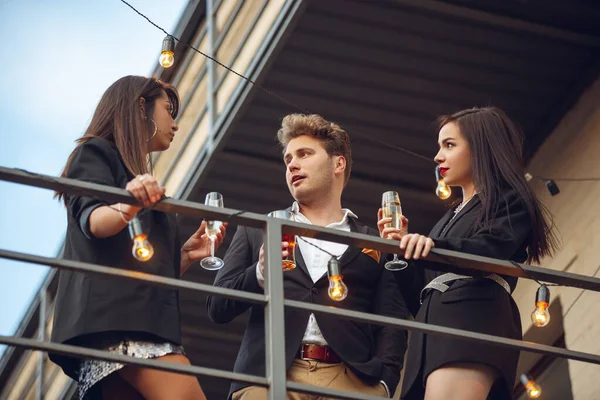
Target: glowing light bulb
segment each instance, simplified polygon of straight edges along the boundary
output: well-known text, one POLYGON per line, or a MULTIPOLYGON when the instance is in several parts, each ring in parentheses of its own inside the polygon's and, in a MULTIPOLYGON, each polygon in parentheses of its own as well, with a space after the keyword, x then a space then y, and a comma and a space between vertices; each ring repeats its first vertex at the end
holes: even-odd
POLYGON ((133 241, 132 253, 135 258, 140 261, 145 262, 152 258, 154 251, 152 246, 147 239, 146 235, 142 234, 134 238, 133 241))
POLYGON ((546 285, 541 285, 538 289, 536 295, 536 301, 535 303, 536 307, 531 315, 532 323, 537 327, 542 327, 546 326, 550 322, 549 303, 550 298, 550 294, 549 290, 546 285))
POLYGON ((329 284, 328 293, 330 298, 335 301, 343 301, 347 297, 348 293, 348 288, 342 280, 342 276, 340 272, 340 265, 338 260, 333 256, 328 263, 328 274, 329 284))
POLYGON ((169 35, 163 40, 163 44, 161 54, 159 58, 159 63, 163 68, 167 68, 171 67, 174 63, 174 52, 175 44, 174 40, 172 36, 169 35))
POLYGON ((174 63, 174 53, 170 52, 167 52, 163 51, 160 56, 159 58, 159 62, 162 67, 167 68, 171 67, 174 63))
POLYGON ((341 276, 334 277, 329 277, 329 286, 328 293, 330 298, 335 301, 340 301, 344 300, 347 296, 348 292, 348 288, 344 283, 341 276))
POLYGON ((436 166, 435 171, 436 179, 438 183, 436 188, 436 192, 435 192, 437 197, 443 200, 448 199, 451 195, 451 188, 447 185, 446 184, 439 171, 439 166, 440 165, 436 166))
POLYGON ((135 215, 129 223, 129 230, 130 236, 133 241, 132 254, 138 261, 145 262, 151 259, 154 253, 153 247, 147 239, 147 235, 143 233, 140 220, 135 215))
POLYGON ((451 195, 451 188, 447 185, 445 183, 443 179, 438 181, 438 184, 436 190, 436 196, 443 200, 448 199, 451 195))
POLYGON ((548 304, 541 302, 536 304, 536 309, 532 312, 531 316, 533 324, 538 327, 544 327, 549 323, 550 319, 550 314, 548 310, 548 304))
POLYGON ((530 399, 531 398, 536 398, 540 397, 541 393, 541 389, 540 386, 533 383, 527 388, 527 393, 530 399))
POLYGON ((541 396, 542 391, 540 386, 536 384, 534 380, 527 374, 521 374, 520 378, 521 382, 525 388, 527 393, 528 397, 533 399, 538 398, 541 396))

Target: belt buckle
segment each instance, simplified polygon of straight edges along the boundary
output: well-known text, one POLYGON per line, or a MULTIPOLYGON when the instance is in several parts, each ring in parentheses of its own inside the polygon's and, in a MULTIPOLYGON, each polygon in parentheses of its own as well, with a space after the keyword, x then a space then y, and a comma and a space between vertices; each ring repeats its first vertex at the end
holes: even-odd
POLYGON ((301 359, 305 359, 304 354, 304 345, 301 345, 300 356, 301 359))

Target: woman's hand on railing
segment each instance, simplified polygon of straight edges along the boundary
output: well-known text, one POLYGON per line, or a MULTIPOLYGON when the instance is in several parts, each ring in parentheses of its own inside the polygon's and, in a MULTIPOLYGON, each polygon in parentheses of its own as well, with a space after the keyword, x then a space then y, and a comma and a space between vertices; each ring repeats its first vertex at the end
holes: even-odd
POLYGON ((155 177, 149 174, 145 174, 137 176, 127 183, 126 188, 136 199, 138 203, 148 208, 161 199, 165 193, 165 187, 160 187, 155 177))
POLYGON ((405 234, 400 240, 400 248, 404 253, 404 258, 408 260, 412 258, 416 260, 422 257, 427 257, 430 251, 435 245, 434 241, 430 238, 426 236, 418 234, 405 234))
POLYGON ((407 234, 408 234, 408 225, 409 221, 406 217, 402 215, 401 218, 402 228, 398 229, 393 227, 385 227, 385 224, 388 224, 392 222, 392 218, 384 218, 382 210, 380 207, 377 214, 378 220, 377 224, 380 235, 380 237, 390 239, 399 240, 407 234))
MULTIPOLYGON (((180 275, 183 275, 188 268, 195 262, 199 261, 204 258, 211 256, 211 241, 206 232, 206 221, 203 221, 198 229, 184 244, 181 249, 180 275)), ((223 243, 226 233, 227 222, 223 222, 220 227, 215 239, 215 250, 223 243)))

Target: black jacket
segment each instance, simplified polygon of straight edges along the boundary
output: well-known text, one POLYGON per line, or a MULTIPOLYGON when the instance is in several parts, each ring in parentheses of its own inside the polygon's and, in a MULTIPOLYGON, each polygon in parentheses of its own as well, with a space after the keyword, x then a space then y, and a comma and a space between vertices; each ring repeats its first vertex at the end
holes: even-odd
MULTIPOLYGON (((91 335, 109 332, 118 332, 150 335, 162 341, 166 340, 179 344, 181 340, 178 291, 146 284, 139 282, 61 270, 59 274, 59 280, 52 336, 53 341, 87 346, 86 339, 91 335)), ((68 221, 63 258, 129 270, 149 273, 171 278, 179 278, 180 264, 180 241, 175 216, 156 211, 149 211, 139 214, 145 232, 154 248, 154 257, 145 263, 135 260, 131 253, 132 244, 127 227, 114 236, 102 239, 94 237, 89 230, 89 216, 94 209, 106 204, 96 199, 78 196, 67 196, 67 215, 68 221)), ((122 188, 133 178, 124 165, 116 148, 107 140, 95 138, 88 141, 76 150, 66 177, 122 188)), ((77 380, 78 361, 72 358, 50 354, 50 358, 62 367, 66 373, 77 380)))
MULTIPOLYGON (((357 248, 349 247, 340 259, 344 282, 349 288, 348 297, 340 303, 332 301, 328 296, 328 282, 326 274, 315 283, 311 279, 301 253, 296 253, 297 268, 284 274, 284 298, 317 304, 338 307, 406 319, 408 313, 392 273, 384 269, 383 264, 385 257, 381 257, 381 264, 357 248)), ((328 344, 359 377, 369 383, 385 381, 392 394, 398 383, 406 345, 406 331, 356 322, 331 316, 316 316, 321 331, 328 344)), ((265 335, 263 306, 211 295, 207 301, 208 314, 214 322, 225 323, 250 309, 250 316, 235 365, 234 371, 261 376, 265 376, 265 335)), ((256 276, 256 267, 260 248, 263 242, 263 232, 259 229, 239 227, 224 259, 225 265, 217 274, 214 286, 263 293, 256 276)), ((309 311, 285 308, 285 334, 286 364, 288 369, 298 353, 310 315, 309 311)), ((351 231, 377 235, 376 231, 350 218, 351 231)), ((248 386, 242 383, 232 383, 231 393, 248 386)))
MULTIPOLYGON (((396 274, 396 278, 404 285, 411 281, 412 292, 408 286, 404 287, 411 310, 416 321, 521 340, 521 325, 519 311, 511 296, 497 283, 483 277, 483 272, 463 270, 459 272, 476 278, 452 281, 447 291, 443 293, 433 290, 425 298, 423 304, 419 307, 418 296, 422 287, 436 277, 444 273, 428 268, 433 264, 427 260, 413 261, 407 269, 396 274)), ((431 231, 430 236, 434 241, 436 247, 494 258, 522 262, 527 258, 527 245, 531 229, 530 217, 524 204, 513 191, 507 190, 498 201, 499 207, 496 213, 491 216, 488 228, 476 229, 476 221, 484 207, 476 195, 453 220, 454 211, 450 209, 431 231)), ((509 398, 511 389, 514 382, 519 352, 476 342, 414 332, 411 336, 401 398, 409 400, 422 398, 424 381, 429 373, 442 366, 455 362, 470 362, 491 366, 498 372, 502 383, 495 386, 490 398, 509 398)), ((518 281, 513 277, 503 276, 513 291, 518 281)))

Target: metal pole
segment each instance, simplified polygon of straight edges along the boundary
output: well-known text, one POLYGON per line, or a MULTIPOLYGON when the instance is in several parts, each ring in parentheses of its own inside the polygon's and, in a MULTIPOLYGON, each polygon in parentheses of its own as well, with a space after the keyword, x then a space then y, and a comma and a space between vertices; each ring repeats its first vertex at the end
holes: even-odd
MULTIPOLYGON (((46 341, 46 294, 47 292, 46 287, 42 287, 41 291, 39 294, 39 315, 38 334, 39 340, 43 342, 46 341)), ((44 388, 44 365, 46 353, 40 351, 38 354, 38 358, 37 373, 38 377, 37 384, 37 400, 44 400, 44 394, 43 392, 44 388)))
MULTIPOLYGON (((208 134, 205 146, 212 153, 213 146, 214 130, 216 119, 216 98, 215 94, 216 72, 216 63, 208 58, 207 61, 207 99, 208 121, 208 134)), ((208 50, 208 55, 214 59, 216 59, 216 51, 215 47, 216 39, 216 31, 213 0, 206 0, 206 10, 208 50)))
POLYGON ((281 222, 274 218, 267 222, 264 236, 265 252, 265 292, 266 296, 265 317, 265 323, 266 377, 269 383, 268 392, 268 400, 280 400, 286 398, 286 372, 284 323, 283 286, 283 278, 281 248, 282 227, 281 222))

